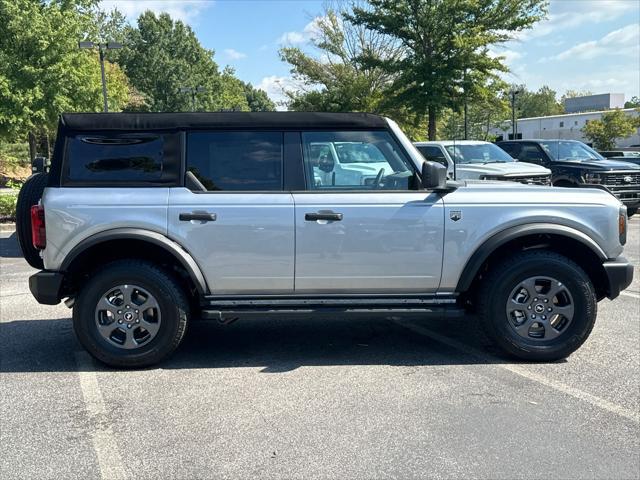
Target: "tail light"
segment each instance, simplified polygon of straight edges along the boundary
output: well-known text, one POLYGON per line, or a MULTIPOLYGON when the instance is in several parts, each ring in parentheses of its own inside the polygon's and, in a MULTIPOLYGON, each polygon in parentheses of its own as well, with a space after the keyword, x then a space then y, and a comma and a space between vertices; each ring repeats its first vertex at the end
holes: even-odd
POLYGON ((41 205, 35 205, 31 207, 31 217, 32 239, 32 243, 35 248, 41 250, 46 247, 46 240, 45 217, 44 207, 41 205))

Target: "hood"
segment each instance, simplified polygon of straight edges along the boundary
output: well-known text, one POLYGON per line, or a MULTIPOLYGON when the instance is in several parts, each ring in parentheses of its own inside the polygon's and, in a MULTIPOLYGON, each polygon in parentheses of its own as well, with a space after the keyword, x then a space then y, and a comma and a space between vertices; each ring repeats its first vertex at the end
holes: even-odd
POLYGON ((606 171, 619 170, 640 170, 640 165, 625 161, 617 160, 602 160, 580 159, 574 160, 553 161, 553 166, 566 166, 574 168, 580 168, 592 170, 606 171))
POLYGON ((483 164, 479 163, 467 164, 456 164, 456 175, 458 179, 471 178, 479 178, 484 175, 493 176, 519 177, 523 176, 550 175, 550 170, 544 167, 534 164, 523 162, 509 162, 507 163, 491 163, 483 164))

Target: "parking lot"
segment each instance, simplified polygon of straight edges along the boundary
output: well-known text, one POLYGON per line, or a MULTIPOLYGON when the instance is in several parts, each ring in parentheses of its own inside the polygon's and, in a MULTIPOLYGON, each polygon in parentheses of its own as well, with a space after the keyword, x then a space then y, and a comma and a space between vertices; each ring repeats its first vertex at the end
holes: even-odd
MULTIPOLYGON (((20 256, 14 232, 0 233, 1 274, 0 287, 0 478, 254 478, 411 478, 640 478, 640 283, 638 269, 632 286, 616 300, 600 302, 597 325, 587 343, 566 361, 550 364, 523 364, 497 357, 477 344, 468 328, 468 318, 449 322, 382 320, 348 322, 338 318, 328 321, 241 321, 225 326, 211 322, 195 324, 178 353, 157 368, 135 371, 116 371, 94 363, 74 338, 68 308, 40 306, 28 292, 27 278, 33 271, 20 256)), ((625 255, 640 267, 640 218, 632 218, 625 255)))

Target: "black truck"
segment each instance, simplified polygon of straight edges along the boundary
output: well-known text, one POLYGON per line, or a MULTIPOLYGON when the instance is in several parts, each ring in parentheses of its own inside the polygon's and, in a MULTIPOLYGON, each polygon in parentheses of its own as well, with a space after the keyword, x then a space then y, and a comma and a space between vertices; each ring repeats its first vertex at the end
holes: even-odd
POLYGON ((636 213, 640 204, 640 165, 619 160, 607 159, 583 143, 575 140, 567 140, 542 139, 538 140, 513 140, 496 142, 500 147, 513 157, 521 161, 538 164, 550 169, 552 173, 552 182, 554 186, 565 187, 575 187, 587 185, 602 185, 609 190, 627 206, 629 216, 636 213))

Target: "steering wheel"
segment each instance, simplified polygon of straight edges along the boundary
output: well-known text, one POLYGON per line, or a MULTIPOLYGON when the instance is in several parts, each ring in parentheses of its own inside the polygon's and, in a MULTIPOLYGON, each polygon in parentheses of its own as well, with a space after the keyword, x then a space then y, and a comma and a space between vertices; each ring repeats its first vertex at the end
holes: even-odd
POLYGON ((374 181, 374 187, 375 189, 379 189, 383 187, 381 187, 381 182, 385 172, 385 168, 381 168, 378 173, 374 181))

